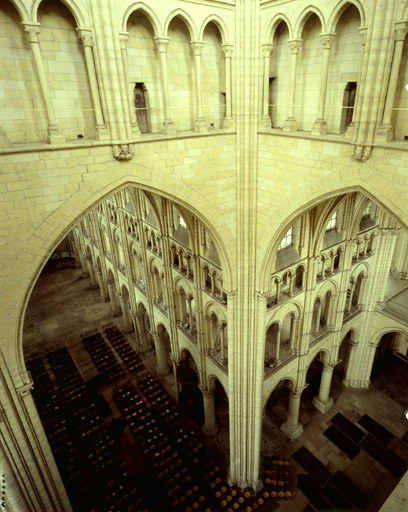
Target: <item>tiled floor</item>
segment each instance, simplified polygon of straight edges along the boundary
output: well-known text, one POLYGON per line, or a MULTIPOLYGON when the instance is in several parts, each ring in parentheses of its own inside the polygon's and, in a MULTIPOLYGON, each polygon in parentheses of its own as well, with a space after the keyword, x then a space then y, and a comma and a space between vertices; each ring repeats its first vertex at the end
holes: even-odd
MULTIPOLYGON (((406 370, 402 363, 395 362, 389 364, 378 376, 370 390, 355 390, 343 388, 338 376, 334 375, 331 394, 335 402, 334 407, 324 414, 317 411, 311 403, 316 387, 309 385, 302 397, 299 419, 305 430, 301 437, 293 443, 288 442, 279 429, 280 424, 286 419, 288 395, 284 388, 275 392, 268 405, 263 424, 262 456, 277 454, 289 456, 304 445, 333 473, 340 469, 372 500, 367 512, 377 511, 395 486, 398 480, 363 450, 352 461, 322 434, 331 425, 330 420, 339 411, 355 424, 365 412, 395 435, 388 447, 408 462, 408 445, 400 440, 408 429, 408 423, 403 414, 406 403, 406 370)), ((98 375, 96 369, 80 341, 80 334, 111 321, 110 304, 101 302, 99 290, 89 290, 89 279, 81 279, 81 270, 57 262, 46 272, 42 274, 30 300, 24 325, 24 351, 26 355, 39 351, 45 354, 45 347, 64 341, 68 347, 85 380, 89 380, 98 375)), ((216 401, 218 419, 221 426, 220 433, 210 444, 224 456, 224 467, 228 467, 228 413, 226 400, 220 395, 216 401)), ((279 511, 290 512, 303 511, 309 501, 296 487, 298 474, 306 472, 292 459, 290 467, 293 494, 293 500, 279 502, 279 511)), ((171 373, 164 380, 164 384, 171 394, 175 396, 175 381, 171 373)), ((155 354, 150 351, 144 361, 148 369, 155 370, 155 354)), ((277 510, 277 502, 268 502, 262 509, 268 511, 277 510)), ((133 440, 127 439, 128 448, 136 453, 133 440)), ((111 406, 110 389, 105 389, 104 395, 111 406)), ((113 319, 119 328, 123 328, 122 317, 113 319)), ((132 346, 136 346, 134 337, 130 335, 128 339, 132 346)))

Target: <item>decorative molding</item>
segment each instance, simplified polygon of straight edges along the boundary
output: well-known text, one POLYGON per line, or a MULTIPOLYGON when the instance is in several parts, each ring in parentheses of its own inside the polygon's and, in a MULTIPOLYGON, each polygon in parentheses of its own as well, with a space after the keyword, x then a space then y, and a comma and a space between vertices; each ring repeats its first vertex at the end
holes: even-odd
POLYGON ((132 159, 134 155, 134 150, 132 145, 130 144, 123 144, 119 145, 114 145, 113 148, 113 156, 116 160, 123 161, 128 161, 132 159))

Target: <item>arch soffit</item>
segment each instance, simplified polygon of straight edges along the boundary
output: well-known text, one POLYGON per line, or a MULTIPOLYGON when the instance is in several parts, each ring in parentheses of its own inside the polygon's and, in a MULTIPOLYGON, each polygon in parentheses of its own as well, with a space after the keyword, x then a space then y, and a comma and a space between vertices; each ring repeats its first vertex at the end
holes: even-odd
POLYGON ((373 337, 373 341, 372 343, 376 346, 374 347, 378 347, 379 344, 382 337, 383 336, 388 333, 400 333, 404 334, 408 339, 408 329, 404 327, 397 327, 393 326, 395 327, 386 327, 375 333, 373 337))
MULTIPOLYGON (((91 26, 89 16, 87 12, 85 16, 85 6, 79 7, 78 2, 74 0, 59 0, 59 2, 65 5, 71 13, 75 20, 77 26, 82 28, 91 26)), ((38 22, 38 11, 41 4, 44 0, 35 0, 32 7, 32 18, 34 22, 38 22)))
POLYGON ((285 198, 271 211, 271 215, 266 220, 263 226, 269 226, 269 230, 275 233, 269 241, 265 238, 265 246, 260 248, 260 254, 264 254, 260 267, 259 282, 260 293, 266 292, 269 288, 269 282, 279 243, 282 237, 282 232, 286 232, 298 217, 306 213, 312 208, 329 197, 333 197, 354 192, 361 192, 369 197, 371 201, 377 204, 391 215, 397 218, 402 225, 408 226, 408 215, 405 207, 406 203, 406 197, 402 191, 388 182, 381 176, 376 173, 376 182, 367 175, 359 177, 352 169, 350 179, 345 179, 350 182, 345 186, 343 182, 338 182, 332 173, 320 178, 312 193, 306 191, 307 187, 297 190, 296 195, 297 200, 295 204, 285 198), (282 222, 276 219, 287 219, 282 222), (377 198, 381 196, 381 201, 377 198))
POLYGON ((286 15, 282 13, 277 13, 272 19, 269 23, 266 33, 265 41, 268 42, 273 43, 276 31, 281 22, 285 24, 288 30, 289 35, 289 39, 293 39, 293 32, 292 27, 290 21, 286 15))
POLYGON ((227 322, 227 318, 222 310, 219 305, 214 302, 210 302, 205 305, 204 312, 204 317, 209 316, 210 318, 212 314, 215 314, 217 318, 218 322, 223 321, 227 322))
POLYGON ((126 285, 124 284, 122 284, 121 287, 121 291, 122 295, 129 296, 129 291, 126 285))
POLYGON ((161 320, 157 321, 155 326, 156 328, 156 332, 160 332, 159 329, 160 325, 162 328, 161 332, 166 331, 169 336, 170 330, 170 326, 165 324, 163 321, 164 320, 161 320))
POLYGON ((311 364, 318 354, 322 353, 322 355, 321 359, 326 362, 332 361, 331 360, 332 347, 326 346, 317 346, 319 347, 314 347, 309 351, 308 358, 306 365, 306 369, 305 374, 309 369, 311 364))
POLYGON ((179 17, 186 25, 189 31, 190 35, 191 41, 197 41, 197 31, 194 22, 188 13, 181 9, 176 9, 169 14, 166 20, 163 31, 165 37, 168 37, 168 30, 170 24, 174 18, 179 17))
POLYGON ((153 10, 147 5, 143 2, 133 2, 126 10, 123 16, 122 28, 123 32, 127 32, 127 28, 128 22, 130 17, 134 12, 139 11, 145 15, 148 19, 152 26, 155 36, 158 37, 162 34, 162 28, 159 20, 153 10))
MULTIPOLYGON (((184 346, 180 346, 179 351, 180 351, 180 355, 183 350, 188 353, 188 354, 191 358, 192 359, 197 370, 197 372, 199 367, 198 367, 196 359, 193 353, 192 353, 188 347, 184 346)), ((198 372, 197 375, 198 380, 200 380, 200 377, 198 372)))
POLYGON ((221 36, 221 40, 222 44, 228 44, 228 41, 230 41, 230 37, 228 32, 228 28, 222 18, 215 14, 212 14, 206 18, 202 24, 199 33, 199 41, 202 41, 204 36, 204 32, 208 24, 212 22, 216 25, 219 31, 221 36))
POLYGON ((308 20, 311 15, 314 14, 317 16, 320 21, 322 34, 326 32, 326 23, 323 15, 321 11, 317 7, 313 6, 309 6, 304 9, 295 23, 294 34, 293 34, 295 39, 301 39, 304 27, 308 20))
POLYGON ((191 284, 182 277, 178 277, 174 282, 174 290, 178 292, 181 287, 186 295, 187 296, 188 295, 192 295, 194 299, 195 296, 193 288, 192 289, 191 284))
POLYGON ((144 313, 148 314, 148 306, 149 305, 145 304, 144 299, 140 298, 142 299, 137 300, 136 298, 136 309, 137 313, 144 313))
POLYGON ((215 389, 216 385, 216 381, 218 381, 219 385, 222 387, 224 392, 228 399, 229 401, 229 396, 227 390, 227 388, 220 379, 220 377, 214 374, 210 374, 207 378, 207 386, 209 390, 215 389))
POLYGON ((10 2, 16 10, 22 22, 28 22, 30 21, 30 17, 29 12, 26 7, 22 1, 23 0, 10 0, 10 2))
POLYGON ((408 1, 407 1, 404 6, 402 10, 402 15, 398 18, 404 21, 408 21, 408 1))
POLYGON ((320 285, 321 286, 316 288, 315 293, 314 299, 313 303, 317 298, 319 298, 323 299, 326 295, 328 292, 332 292, 333 297, 334 296, 338 294, 338 285, 336 281, 332 280, 326 280, 320 285))
POLYGON ((350 278, 355 278, 355 281, 362 272, 365 275, 363 276, 368 276, 369 270, 369 265, 365 262, 361 262, 352 272, 350 278))
POLYGON ((330 15, 327 26, 329 32, 335 32, 340 18, 349 6, 353 5, 359 11, 360 19, 360 26, 364 27, 366 23, 366 18, 363 6, 359 0, 342 0, 330 15))
POLYGON ((302 313, 302 309, 301 305, 296 302, 288 302, 283 305, 277 309, 274 313, 273 317, 268 322, 266 328, 266 333, 270 327, 275 323, 276 323, 282 326, 286 317, 292 313, 295 313, 295 315, 298 319, 302 313))
POLYGON ((269 400, 271 396, 276 389, 279 385, 281 383, 286 380, 289 381, 289 386, 290 390, 295 390, 296 388, 296 382, 295 380, 292 376, 288 375, 281 378, 280 378, 278 382, 275 383, 270 391, 267 391, 266 396, 262 399, 264 400, 263 405, 263 414, 265 413, 266 407, 269 400))
POLYGON ((351 327, 347 326, 347 330, 344 335, 343 334, 340 342, 340 346, 342 345, 349 333, 351 333, 350 337, 352 341, 358 342, 357 341, 359 340, 359 332, 357 328, 355 327, 351 327))

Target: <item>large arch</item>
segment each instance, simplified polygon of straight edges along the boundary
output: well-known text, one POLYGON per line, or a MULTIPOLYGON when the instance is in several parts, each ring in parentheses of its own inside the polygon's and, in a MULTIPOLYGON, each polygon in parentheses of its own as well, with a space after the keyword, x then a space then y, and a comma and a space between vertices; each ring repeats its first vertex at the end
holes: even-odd
POLYGON ((369 177, 369 169, 359 170, 363 175, 358 176, 357 170, 351 169, 348 175, 335 178, 331 173, 321 178, 308 187, 297 190, 296 195, 292 195, 294 201, 288 201, 286 196, 273 210, 262 226, 259 227, 259 233, 268 231, 274 233, 269 242, 265 236, 264 246, 259 248, 259 254, 264 256, 260 266, 258 287, 261 293, 268 291, 271 271, 278 247, 283 235, 288 230, 298 217, 323 201, 346 193, 359 192, 366 195, 373 201, 378 204, 393 217, 397 218, 399 222, 408 225, 408 212, 401 206, 406 204, 405 194, 395 186, 390 186, 388 181, 377 174, 375 180, 369 177))
POLYGON ((11 282, 19 284, 15 288, 14 301, 3 301, 3 314, 10 319, 7 330, 4 334, 4 340, 15 340, 14 346, 8 346, 7 351, 10 356, 10 366, 17 387, 29 383, 29 377, 25 370, 24 358, 22 348, 22 335, 25 312, 31 292, 45 264, 53 250, 83 216, 84 216, 102 200, 128 186, 134 185, 163 195, 184 205, 194 213, 206 227, 217 244, 223 269, 224 282, 227 290, 231 285, 231 264, 225 248, 229 245, 224 243, 218 233, 223 231, 223 239, 233 245, 233 238, 227 224, 217 231, 199 210, 210 212, 214 210, 210 202, 188 185, 168 176, 158 179, 158 173, 147 168, 137 167, 137 180, 129 167, 117 163, 95 179, 79 187, 77 191, 38 226, 27 240, 17 259, 13 274, 6 279, 4 286, 11 282), (166 182, 166 191, 161 191, 156 188, 159 182, 166 182), (194 209, 189 204, 195 204, 194 209), (30 258, 25 257, 29 254, 30 258))

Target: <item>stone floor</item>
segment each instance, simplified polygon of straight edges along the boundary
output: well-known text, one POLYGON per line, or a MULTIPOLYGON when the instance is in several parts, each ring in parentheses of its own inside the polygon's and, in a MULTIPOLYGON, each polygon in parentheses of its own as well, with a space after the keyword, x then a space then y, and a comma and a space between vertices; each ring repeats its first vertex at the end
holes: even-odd
MULTIPOLYGON (((303 445, 307 448, 333 473, 338 469, 343 472, 372 500, 367 512, 377 512, 399 480, 362 450, 352 461, 322 434, 330 425, 330 419, 339 411, 354 423, 364 414, 368 414, 392 433, 394 437, 388 447, 408 462, 408 446, 401 439, 408 429, 408 423, 403 414, 407 400, 406 388, 407 380, 406 364, 395 362, 385 367, 378 375, 370 390, 360 390, 346 389, 341 383, 340 376, 334 375, 331 393, 335 405, 323 415, 314 408, 311 401, 318 388, 319 378, 318 372, 301 398, 300 419, 305 431, 300 438, 291 444, 278 428, 287 417, 288 391, 284 388, 276 389, 268 403, 263 423, 262 456, 278 454, 290 456, 303 445)), ((46 267, 32 293, 25 318, 23 342, 25 356, 38 351, 45 356, 45 348, 65 341, 86 382, 97 375, 96 369, 80 341, 80 334, 112 321, 110 303, 101 302, 99 290, 90 290, 90 278, 81 278, 81 271, 68 260, 54 262, 46 267)), ((267 502, 262 510, 269 511, 295 512, 304 510, 309 501, 297 487, 297 475, 306 472, 291 458, 290 468, 293 499, 289 501, 267 502)), ((224 460, 224 468, 228 467, 229 454, 228 423, 228 406, 224 393, 220 392, 215 395, 217 416, 220 424, 220 433, 210 444, 224 460)), ((176 392, 174 375, 171 373, 162 380, 169 392, 175 397, 176 392)), ((145 355, 144 362, 147 368, 154 371, 156 362, 153 350, 145 355)), ((125 451, 138 455, 133 440, 125 440, 125 451)), ((107 387, 103 393, 115 414, 115 407, 110 398, 110 391, 107 387)), ((114 319, 119 328, 123 328, 122 316, 114 319)), ((132 334, 127 339, 135 347, 136 343, 132 334)), ((130 466, 136 461, 128 456, 130 466)))

